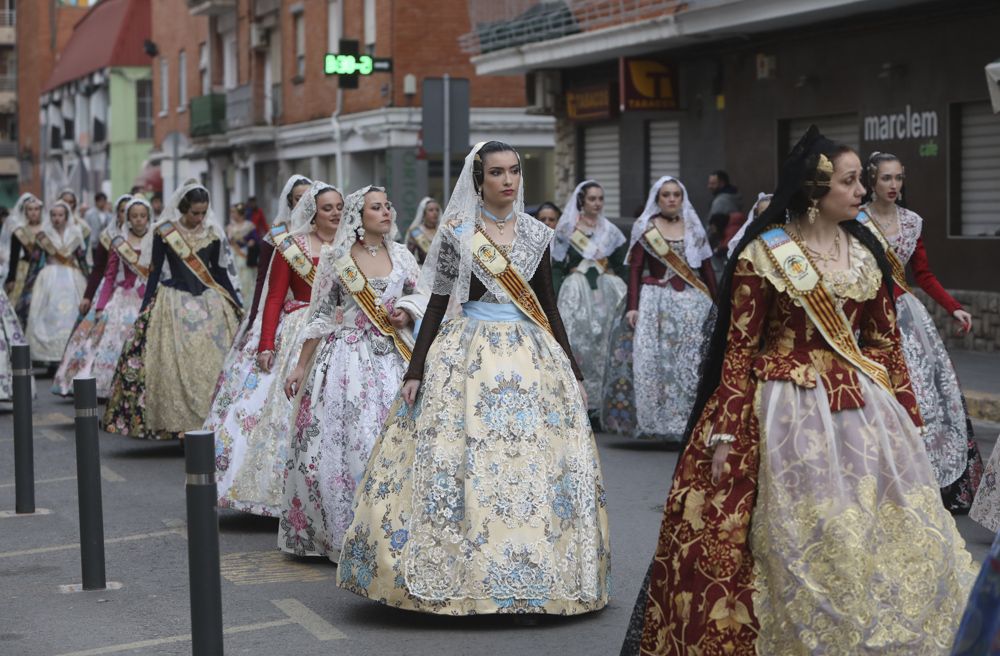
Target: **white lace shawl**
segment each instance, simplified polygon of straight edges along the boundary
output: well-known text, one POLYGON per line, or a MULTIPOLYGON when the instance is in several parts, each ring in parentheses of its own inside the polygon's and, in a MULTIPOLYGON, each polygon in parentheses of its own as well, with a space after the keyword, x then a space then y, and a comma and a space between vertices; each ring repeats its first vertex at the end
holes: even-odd
MULTIPOLYGON (((701 267, 703 261, 710 258, 712 254, 704 228, 698 215, 690 201, 685 187, 679 180, 672 176, 663 176, 651 186, 643 212, 633 225, 629 246, 629 255, 634 245, 638 242, 648 229, 649 222, 661 213, 657 200, 660 189, 668 182, 674 182, 680 187, 683 195, 683 201, 681 213, 684 224, 684 254, 689 266, 696 270, 701 267)), ((628 255, 625 262, 628 263, 628 255)))
POLYGON ((48 236, 56 250, 66 256, 71 256, 76 249, 84 246, 85 239, 79 226, 71 220, 72 210, 68 203, 61 201, 57 201, 49 208, 49 212, 44 214, 41 231, 48 236), (67 213, 67 222, 61 234, 53 226, 50 212, 56 207, 63 207, 67 213))
MULTIPOLYGON (((578 184, 567 200, 559 220, 556 226, 551 246, 551 256, 554 261, 561 261, 565 259, 571 245, 570 239, 577 226, 577 222, 581 212, 577 206, 577 198, 584 185, 593 184, 601 185, 593 180, 585 180, 578 184)), ((609 257, 627 240, 621 230, 602 214, 598 220, 594 233, 590 236, 588 248, 582 255, 585 259, 594 260, 609 257)))
POLYGON ((727 244, 727 258, 731 257, 736 247, 742 239, 748 227, 757 216, 760 204, 765 201, 769 201, 773 195, 760 192, 746 219, 743 224, 733 236, 727 244))

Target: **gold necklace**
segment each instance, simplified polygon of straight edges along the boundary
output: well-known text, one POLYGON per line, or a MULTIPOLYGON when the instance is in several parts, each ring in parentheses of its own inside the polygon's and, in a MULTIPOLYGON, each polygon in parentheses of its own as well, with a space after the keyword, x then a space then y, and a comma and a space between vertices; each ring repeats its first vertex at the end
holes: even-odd
POLYGON ((826 253, 821 253, 813 249, 809 244, 804 241, 805 248, 810 252, 817 261, 836 262, 840 260, 841 250, 840 231, 838 230, 836 234, 832 245, 826 253))
MULTIPOLYGON (((889 226, 889 220, 880 216, 880 214, 875 212, 874 207, 874 203, 871 203, 868 208, 870 213, 883 235, 891 234, 887 229, 889 226)), ((896 212, 896 218, 898 223, 898 206, 893 205, 896 212)))

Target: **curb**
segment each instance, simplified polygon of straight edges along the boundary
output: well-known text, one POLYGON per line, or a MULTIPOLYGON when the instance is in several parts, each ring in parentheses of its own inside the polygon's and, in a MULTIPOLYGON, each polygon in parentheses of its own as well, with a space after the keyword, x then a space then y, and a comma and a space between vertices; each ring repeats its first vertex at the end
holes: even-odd
POLYGON ((1000 422, 1000 395, 982 392, 972 391, 965 391, 965 397, 970 417, 983 421, 1000 422))

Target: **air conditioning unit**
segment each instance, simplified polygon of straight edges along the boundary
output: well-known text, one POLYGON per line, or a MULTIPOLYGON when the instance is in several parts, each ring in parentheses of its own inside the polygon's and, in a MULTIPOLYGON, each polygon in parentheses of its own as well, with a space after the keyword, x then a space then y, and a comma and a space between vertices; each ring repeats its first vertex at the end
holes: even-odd
POLYGON ((527 77, 528 113, 549 115, 555 113, 557 97, 560 87, 560 75, 558 71, 545 70, 532 72, 527 77))
POLYGON ((250 45, 253 50, 266 50, 269 46, 269 30, 255 23, 252 23, 250 31, 250 45))

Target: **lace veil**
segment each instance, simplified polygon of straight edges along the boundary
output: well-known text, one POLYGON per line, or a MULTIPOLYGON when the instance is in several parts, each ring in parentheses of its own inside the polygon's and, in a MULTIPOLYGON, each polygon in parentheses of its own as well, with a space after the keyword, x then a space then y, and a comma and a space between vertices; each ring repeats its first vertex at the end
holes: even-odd
POLYGON ((403 236, 404 241, 416 227, 421 226, 423 221, 424 213, 428 204, 432 202, 436 202, 434 198, 428 196, 421 199, 418 205, 413 219, 407 228, 403 236))
MULTIPOLYGON (((574 231, 581 212, 577 205, 577 197, 585 185, 601 185, 593 179, 587 179, 578 184, 568 198, 556 227, 550 251, 553 260, 558 262, 566 258, 570 245, 570 239, 574 231)), ((609 256, 626 241, 621 231, 608 219, 602 214, 599 218, 594 233, 590 238, 590 244, 584 257, 593 260, 609 256)))
POLYGON ((753 222, 757 215, 759 206, 762 202, 771 200, 773 194, 768 194, 760 192, 745 221, 735 234, 732 236, 727 245, 727 257, 732 257, 734 251, 739 243, 743 238, 748 226, 753 222))
POLYGON ((73 211, 69 204, 60 200, 50 205, 49 212, 43 213, 42 230, 48 235, 56 249, 64 254, 72 253, 78 247, 83 247, 85 238, 79 226, 73 220, 73 211), (51 210, 57 207, 63 207, 67 213, 67 222, 62 234, 55 230, 51 220, 51 210))
POLYGON ((629 255, 633 247, 647 230, 650 220, 661 213, 657 201, 659 192, 663 185, 669 182, 675 182, 680 188, 683 195, 683 201, 681 213, 685 229, 684 254, 689 266, 696 270, 701 267, 703 260, 710 258, 712 254, 703 225, 696 211, 690 201, 686 188, 681 181, 672 176, 663 176, 654 183, 650 189, 643 212, 633 225, 629 247, 629 255))
MULTIPOLYGON (((278 209, 271 227, 287 223, 295 209, 289 207, 288 195, 292 192, 293 188, 299 183, 304 183, 311 186, 315 183, 304 175, 294 174, 288 178, 278 198, 278 209)), ((301 197, 304 198, 305 194, 301 197)))

